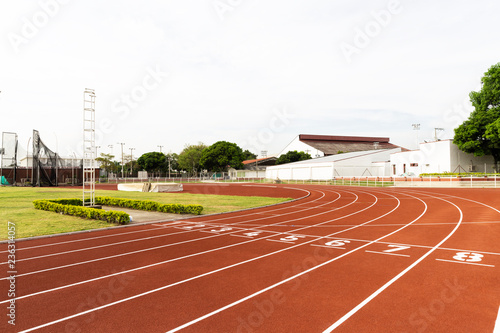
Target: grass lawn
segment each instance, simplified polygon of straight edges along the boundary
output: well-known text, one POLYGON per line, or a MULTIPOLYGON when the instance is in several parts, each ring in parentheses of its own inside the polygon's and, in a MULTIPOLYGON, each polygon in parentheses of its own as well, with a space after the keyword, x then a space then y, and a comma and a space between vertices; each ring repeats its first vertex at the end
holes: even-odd
MULTIPOLYGON (((75 189, 41 188, 0 187, 0 219, 2 223, 0 240, 7 240, 7 222, 13 222, 16 226, 16 238, 21 238, 101 228, 109 227, 114 225, 103 221, 90 220, 34 209, 31 201, 39 199, 82 198, 81 188, 75 189)), ((151 200, 166 204, 170 203, 187 204, 198 204, 204 207, 203 214, 210 214, 256 207, 278 203, 290 200, 285 198, 251 197, 195 194, 187 193, 153 193, 110 191, 98 190, 95 195, 121 198, 151 200)))

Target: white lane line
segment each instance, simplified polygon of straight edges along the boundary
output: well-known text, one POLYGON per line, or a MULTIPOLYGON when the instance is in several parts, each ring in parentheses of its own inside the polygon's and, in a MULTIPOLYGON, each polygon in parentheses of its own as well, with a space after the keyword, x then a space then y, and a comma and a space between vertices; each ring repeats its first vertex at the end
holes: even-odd
MULTIPOLYGON (((61 268, 64 268, 77 265, 101 260, 102 259, 108 259, 106 258, 99 259, 91 260, 90 261, 72 264, 53 268, 44 270, 17 275, 18 276, 28 275, 61 268)), ((24 298, 41 294, 48 292, 65 288, 67 286, 62 286, 56 288, 43 291, 28 295, 22 296, 24 298)), ((250 241, 239 243, 235 245, 239 245, 247 243, 254 241, 261 240, 271 237, 275 237, 276 235, 283 235, 283 233, 278 233, 274 234, 274 231, 273 234, 268 236, 254 239, 250 241)), ((81 282, 68 285, 68 287, 71 286, 99 280, 100 278, 96 278, 81 282)), ((132 271, 142 269, 140 266, 139 268, 133 269, 126 271, 113 274, 105 277, 107 277, 122 274, 132 271)), ((208 237, 200 238, 202 239, 211 238, 219 235, 214 235, 208 237)), ((114 256, 108 258, 125 255, 127 254, 123 254, 114 256)), ((166 245, 161 247, 164 247, 174 245, 174 244, 166 245)), ((400 205, 398 203, 398 206, 392 210, 394 211, 400 205)), ((1 301, 0 304, 7 302, 5 301, 1 301)), ((321 222, 324 223, 328 223, 332 221, 321 222)), ((301 230, 306 228, 300 228, 296 230, 301 230)), ((141 250, 137 252, 145 251, 146 250, 141 250)), ((377 218, 371 221, 379 219, 377 218)), ((235 234, 230 236, 236 236, 235 234)), ((236 232, 241 232, 239 231, 233 231, 236 232)), ((8 278, 3 278, 3 280, 8 278)), ((20 299, 21 297, 16 298, 20 299)), ((317 223, 320 224, 322 223, 317 223)), ((229 234, 231 233, 226 233, 229 234)), ((244 237, 246 236, 241 236, 244 237)))
POLYGON ((254 237, 245 236, 239 235, 235 235, 231 234, 230 236, 234 237, 238 237, 245 238, 253 239, 254 237))
MULTIPOLYGON (((117 233, 109 235, 100 236, 87 238, 68 241, 46 244, 30 247, 15 249, 18 251, 37 248, 71 243, 75 242, 79 242, 103 238, 112 237, 135 233, 151 231, 157 230, 161 230, 163 228, 152 228, 150 229, 145 229, 131 232, 117 233)), ((215 218, 204 221, 190 222, 187 220, 182 221, 185 223, 207 223, 230 219, 234 219, 247 216, 253 216, 255 213, 245 214, 246 215, 233 216, 219 217, 219 215, 215 218)), ((321 197, 312 200, 297 204, 291 207, 287 206, 268 210, 266 211, 276 211, 293 208, 299 206, 312 202, 314 202, 322 199, 325 195, 322 191, 316 191, 323 194, 321 197)), ((288 188, 308 193, 304 197, 298 198, 294 200, 299 200, 308 198, 311 194, 311 192, 305 189, 295 188, 288 188)), ((189 220, 204 218, 209 218, 210 216, 191 217, 189 220)), ((340 198, 340 193, 333 191, 329 191, 329 192, 338 194, 338 199, 330 202, 334 202, 340 198)), ((256 207, 253 209, 266 209, 266 207, 256 207)), ((228 212, 224 214, 233 214, 236 212, 228 212)), ((293 213, 286 213, 281 215, 294 214, 293 213)), ((0 253, 5 253, 8 251, 0 251, 0 253)), ((283 202, 284 205, 291 202, 283 202)), ((189 230, 188 233, 195 230, 189 230)))
MULTIPOLYGON (((27 332, 48 326, 95 311, 139 297, 177 285, 186 282, 212 274, 220 271, 244 264, 245 263, 252 261, 301 246, 319 240, 314 238, 313 240, 286 248, 254 258, 228 266, 222 268, 214 271, 209 272, 169 285, 165 286, 137 295, 95 308, 67 317, 32 328, 21 332, 27 332)), ((380 216, 359 225, 360 226, 370 223, 390 214, 400 207, 400 200, 394 196, 390 195, 398 202, 395 208, 388 212, 380 216)), ((350 216, 368 209, 378 202, 378 198, 376 197, 376 201, 370 206, 356 212, 346 215, 350 216)), ((356 249, 345 254, 331 260, 333 261, 339 259, 344 256, 357 250, 356 249)), ((425 207, 424 211, 417 219, 424 215, 427 209, 427 207, 424 202, 425 207)), ((406 226, 392 232, 394 233, 407 227, 406 226)), ((342 232, 340 231, 329 235, 330 236, 342 232)), ((382 237, 383 238, 391 235, 392 233, 382 237)), ((307 228, 307 227, 296 229, 299 230, 307 228)), ((359 248, 370 245, 369 243, 359 248)), ((312 270, 320 266, 309 269, 312 270)), ((326 221, 325 224, 332 221, 326 221)), ((319 237, 319 239, 327 237, 319 237)), ((414 222, 413 220, 410 224, 414 222)), ((260 239, 267 238, 264 237, 260 239)), ((296 276, 303 275, 300 274, 296 276)), ((418 200, 423 201, 417 198, 418 200)))
MULTIPOLYGON (((189 230, 181 229, 185 231, 177 233, 165 234, 138 239, 130 240, 109 244, 102 245, 98 246, 84 248, 70 251, 59 252, 46 255, 42 256, 33 257, 22 259, 16 261, 23 261, 37 259, 64 254, 89 250, 95 249, 97 248, 110 246, 132 242, 151 239, 153 238, 164 237, 171 235, 176 235, 184 233, 188 233, 194 231, 199 231, 207 229, 214 228, 214 226, 210 225, 203 229, 189 230)), ((331 193, 337 193, 338 197, 334 200, 321 205, 320 206, 335 202, 340 198, 340 194, 336 192, 331 193)), ((313 208, 307 208, 299 211, 282 214, 283 216, 311 209, 313 208)), ((323 195, 321 197, 314 200, 319 200, 325 196, 325 192, 317 191, 323 195)), ((259 219, 249 220, 251 221, 267 219, 271 217, 264 217, 259 219)), ((0 265, 4 265, 9 262, 1 262, 0 265)), ((248 214, 243 216, 254 215, 252 214, 248 214)), ((198 222, 191 222, 198 225, 198 222)), ((277 224, 286 223, 284 222, 279 222, 277 224)), ((239 224, 237 223, 232 223, 230 225, 239 224)), ((240 227, 240 229, 245 230, 245 228, 240 227)), ((173 228, 179 229, 179 227, 175 227, 173 228)), ((323 212, 319 214, 324 214, 323 212)), ((201 223, 206 223, 205 221, 201 223)), ((290 221, 297 220, 295 219, 290 221)), ((272 225, 267 226, 273 226, 272 225)))
POLYGON ((493 333, 500 333, 500 308, 499 308, 496 320, 494 329, 493 333))
POLYGON ((418 259, 405 269, 389 281, 351 310, 329 327, 322 333, 329 333, 337 328, 377 296, 412 269, 416 266, 426 258, 453 235, 460 226, 463 219, 463 213, 459 207, 453 203, 442 198, 434 197, 440 200, 447 202, 456 207, 460 214, 460 218, 455 227, 444 239, 418 259))
POLYGON ((380 252, 376 251, 366 250, 365 252, 373 253, 378 254, 388 255, 399 256, 406 257, 410 257, 410 255, 400 254, 394 253, 380 252))
MULTIPOLYGON (((196 256, 213 252, 257 241, 270 236, 266 236, 266 237, 254 239, 221 247, 200 252, 159 262, 135 268, 119 272, 82 281, 77 282, 70 284, 45 290, 22 296, 16 297, 16 300, 24 299, 25 298, 47 293, 71 287, 87 283, 96 281, 107 278, 140 270, 145 269, 164 264, 196 256)), ((0 301, 0 304, 7 303, 11 300, 0 301)))
POLYGON ((329 246, 321 245, 313 244, 309 244, 312 246, 327 248, 334 249, 340 249, 344 250, 347 248, 339 247, 329 246))
MULTIPOLYGON (((48 244, 44 244, 36 246, 27 247, 16 249, 16 252, 23 250, 33 249, 43 247, 54 246, 58 245, 85 241, 89 240, 93 240, 103 238, 113 237, 130 234, 144 232, 152 231, 156 231, 163 230, 160 228, 151 228, 147 229, 143 229, 135 231, 130 232, 118 233, 113 234, 94 237, 73 240, 61 242, 52 243, 48 244)), ((0 251, 0 253, 4 253, 8 251, 0 251)))
MULTIPOLYGON (((32 257, 21 259, 16 260, 16 262, 20 262, 37 259, 55 256, 66 254, 91 250, 112 246, 141 241, 164 237, 172 236, 173 235, 178 235, 186 232, 177 232, 173 233, 164 234, 136 239, 119 242, 90 247, 73 250, 61 252, 54 253, 40 256, 32 257)), ((9 262, 1 262, 0 265, 7 264, 9 262)))
MULTIPOLYGON (((426 213, 427 209, 427 205, 421 200, 417 198, 419 200, 423 202, 425 206, 424 212, 414 220, 406 225, 398 229, 367 244, 361 246, 332 259, 325 262, 288 278, 259 291, 245 297, 241 299, 193 320, 180 326, 168 331, 167 333, 173 333, 192 325, 196 323, 212 316, 216 314, 248 300, 272 289, 310 272, 333 262, 348 255, 368 246, 375 242, 387 237, 391 236, 392 234, 396 233, 409 226, 422 217, 426 213)), ((378 219, 394 211, 394 208, 393 210, 373 220, 378 219)))
POLYGON ((439 259, 435 259, 435 260, 445 262, 457 263, 462 264, 475 265, 480 266, 491 267, 495 267, 494 265, 484 264, 475 263, 471 262, 458 261, 454 260, 439 259))
MULTIPOLYGON (((155 289, 110 303, 82 312, 47 323, 22 331, 20 332, 30 332, 45 327, 49 326, 96 311, 102 309, 140 297, 154 293, 171 287, 222 271, 234 267, 278 253, 285 251, 313 242, 317 241, 317 238, 304 243, 295 245, 273 252, 254 258, 250 259, 212 271, 205 273, 155 289)), ((282 284, 322 266, 341 258, 366 246, 371 244, 366 244, 356 249, 355 249, 329 261, 314 267, 308 270, 291 277, 286 280, 280 282, 276 285, 282 284)), ((378 217, 359 225, 361 226, 379 219, 395 211, 400 205, 400 201, 395 197, 398 202, 398 205, 390 211, 378 217)), ((372 205, 354 213, 348 215, 348 216, 356 214, 365 210, 371 207, 377 203, 378 199, 376 196, 375 201, 372 205)), ((380 238, 381 239, 387 237, 396 232, 405 228, 406 226, 380 238)), ((424 211, 417 219, 424 215, 427 210, 427 206, 424 202, 425 207, 424 211)), ((271 288, 269 287, 254 294, 257 295, 271 288)), ((241 300, 230 306, 236 305, 244 300, 241 300)), ((415 220, 406 225, 408 226, 416 220, 415 220)), ((217 312, 223 311, 220 308, 217 312)), ((331 222, 330 220, 323 223, 331 222)))
MULTIPOLYGON (((182 242, 179 243, 169 244, 162 246, 135 251, 125 253, 107 257, 103 258, 99 258, 91 260, 60 266, 47 269, 40 270, 22 274, 16 275, 16 277, 35 274, 47 271, 55 270, 89 263, 104 260, 136 253, 147 251, 179 244, 184 243, 182 242)), ((185 242, 190 242, 198 240, 226 235, 231 233, 226 233, 221 235, 215 233, 213 236, 205 237, 187 241, 185 242)), ((350 203, 346 205, 332 210, 336 210, 348 206, 353 203, 350 203)), ((0 281, 9 279, 5 277, 6 278, 0 278, 0 281)), ((334 202, 340 198, 340 194, 339 197, 330 202, 334 202)), ((306 229, 308 227, 296 229, 299 230, 306 229)), ((236 233, 242 231, 240 230, 232 232, 232 233, 236 233)), ((325 196, 324 192, 319 192, 323 194, 322 198, 325 196)), ((325 213, 319 213, 318 216, 325 213)), ((324 223, 331 222, 329 221, 323 222, 324 223)), ((208 228, 212 228, 215 226, 211 226, 208 228)), ((241 228, 237 228, 245 230, 247 229, 241 228)), ((282 234, 280 233, 276 233, 277 235, 282 234)), ((368 207, 363 210, 369 209, 368 207)), ((333 193, 339 193, 331 191, 333 193)), ((373 205, 377 202, 375 201, 373 205)), ((278 223, 283 223, 282 221, 278 223)), ((199 231, 200 229, 195 230, 199 231)), ((356 198, 357 201, 357 195, 356 198)), ((348 215, 354 215, 350 214, 348 215)))
POLYGON ((294 242, 290 242, 277 240, 267 239, 266 241, 278 242, 279 243, 295 244, 294 242))
MULTIPOLYGON (((89 263, 110 259, 124 256, 139 253, 163 248, 182 244, 196 241, 201 240, 212 238, 219 236, 218 234, 210 236, 174 243, 164 245, 151 248, 144 249, 105 257, 74 263, 41 270, 35 271, 30 272, 16 275, 18 277, 30 275, 64 268, 76 266, 89 263)), ((0 278, 0 280, 6 280, 10 277, 6 277, 4 278, 0 278)))

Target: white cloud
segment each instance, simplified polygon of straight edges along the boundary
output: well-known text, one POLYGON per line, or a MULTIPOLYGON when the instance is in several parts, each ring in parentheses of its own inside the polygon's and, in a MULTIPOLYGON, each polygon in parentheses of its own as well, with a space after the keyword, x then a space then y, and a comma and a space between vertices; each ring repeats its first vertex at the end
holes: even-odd
POLYGON ((48 144, 66 154, 76 149, 81 137, 81 114, 83 89, 87 87, 97 89, 97 118, 110 120, 114 128, 103 137, 102 146, 124 142, 138 154, 153 150, 160 144, 177 153, 187 143, 229 141, 241 144, 267 127, 275 107, 288 106, 298 117, 266 144, 270 153, 277 152, 299 133, 370 135, 390 136, 395 143, 407 142, 412 135, 411 123, 418 122, 431 133, 433 126, 445 127, 450 137, 455 124, 446 113, 457 104, 462 105, 469 92, 476 89, 484 72, 497 61, 500 49, 496 17, 500 4, 489 1, 399 1, 401 9, 348 63, 340 48, 341 43, 353 43, 358 28, 364 29, 375 20, 372 13, 387 9, 392 0, 334 1, 321 0, 297 1, 268 1, 246 0, 235 2, 222 21, 211 0, 155 1, 122 1, 120 5, 90 0, 85 2, 67 1, 48 22, 16 52, 9 41, 8 34, 21 33, 25 19, 30 20, 41 8, 39 3, 5 2, 0 5, 1 62, 0 67, 0 114, 7 122, 1 122, 0 130, 19 132, 22 146, 27 142, 33 128, 38 129, 48 144), (113 105, 142 85, 149 68, 158 68, 170 74, 123 118, 113 111, 113 105))

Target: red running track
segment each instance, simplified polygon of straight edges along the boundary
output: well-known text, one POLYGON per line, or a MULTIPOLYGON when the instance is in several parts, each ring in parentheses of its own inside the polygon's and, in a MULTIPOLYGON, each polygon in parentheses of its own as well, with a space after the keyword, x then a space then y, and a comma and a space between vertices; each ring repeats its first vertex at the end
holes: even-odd
MULTIPOLYGON (((15 326, 10 325, 5 314, 0 325, 1 332, 317 332, 494 332, 500 303, 500 199, 495 189, 386 189, 330 186, 186 185, 186 191, 205 193, 285 196, 299 198, 295 201, 263 208, 184 220, 22 241, 16 242, 15 326)), ((0 302, 8 315, 10 281, 4 277, 0 281, 0 302)), ((1 244, 3 270, 8 272, 6 244, 1 244)))

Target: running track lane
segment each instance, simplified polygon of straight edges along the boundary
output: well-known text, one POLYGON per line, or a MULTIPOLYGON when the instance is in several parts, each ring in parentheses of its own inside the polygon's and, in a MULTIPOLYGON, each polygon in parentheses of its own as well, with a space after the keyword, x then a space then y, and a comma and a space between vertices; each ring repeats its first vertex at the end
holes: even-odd
MULTIPOLYGON (((320 191, 328 195, 314 204, 344 207, 336 210, 333 206, 324 216, 318 215, 324 207, 306 212, 300 220, 301 230, 281 238, 289 237, 286 242, 271 242, 267 239, 257 240, 243 252, 235 246, 214 255, 205 255, 203 259, 161 269, 113 280, 78 291, 84 297, 97 299, 107 304, 119 303, 94 311, 88 308, 102 304, 81 304, 81 297, 76 299, 80 312, 89 309, 88 313, 47 326, 39 331, 63 331, 78 328, 84 331, 138 331, 166 331, 194 320, 201 319, 182 330, 191 332, 284 331, 321 332, 337 322, 408 268, 414 266, 361 307, 339 325, 336 331, 369 331, 493 332, 498 309, 498 224, 500 213, 494 208, 499 206, 491 194, 484 198, 467 191, 434 191, 373 190, 361 188, 306 187, 313 192, 320 191), (194 274, 251 258, 254 253, 268 253, 277 253, 163 290, 125 301, 121 294, 147 290, 160 276, 169 275, 172 281, 194 274), (216 314, 200 318, 220 309, 216 314), (340 200, 334 190, 346 200, 340 200), (140 279, 150 275, 149 280, 140 279)), ((62 303, 54 292, 19 303, 19 309, 39 309, 50 317, 58 317, 50 307, 60 302, 70 309, 73 300, 67 296, 62 303)), ((252 229, 275 233, 281 230, 267 221, 245 223, 246 218, 238 225, 252 224, 252 229)), ((292 222, 281 220, 287 231, 293 231, 292 222)), ((220 235, 221 242, 231 236, 220 235)), ((30 316, 23 315, 28 325, 30 316)))

